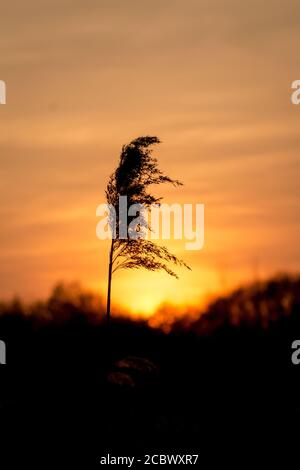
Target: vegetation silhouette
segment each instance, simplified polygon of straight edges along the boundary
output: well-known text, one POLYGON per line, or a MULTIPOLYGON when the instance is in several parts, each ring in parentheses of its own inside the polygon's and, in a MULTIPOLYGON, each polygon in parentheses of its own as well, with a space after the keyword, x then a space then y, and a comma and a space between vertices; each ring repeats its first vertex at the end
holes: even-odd
POLYGON ((262 451, 259 459, 269 464, 272 456, 276 459, 281 451, 286 459, 293 449, 298 452, 298 436, 300 381, 300 367, 291 363, 291 343, 300 337, 300 276, 281 275, 266 281, 239 288, 230 294, 216 299, 192 321, 185 317, 174 322, 168 334, 158 328, 149 328, 146 322, 114 317, 110 326, 114 333, 108 337, 104 319, 105 305, 100 299, 81 289, 78 284, 59 284, 45 301, 27 305, 17 299, 0 303, 0 336, 7 346, 7 365, 0 367, 0 418, 5 434, 1 442, 0 462, 9 448, 5 443, 10 440, 19 452, 9 452, 10 463, 22 463, 47 456, 47 460, 59 461, 68 468, 73 460, 78 463, 81 457, 84 468, 92 468, 99 454, 112 453, 127 455, 152 452, 159 453, 200 453, 202 464, 207 456, 211 464, 218 454, 224 463, 227 455, 231 464, 238 456, 237 449, 249 458, 258 458, 258 448, 262 451))
POLYGON ((138 225, 132 228, 133 216, 128 216, 125 223, 119 215, 119 196, 127 196, 127 208, 136 203, 145 209, 160 203, 162 199, 155 196, 149 192, 149 186, 169 183, 179 187, 182 183, 165 175, 159 170, 157 159, 152 156, 152 146, 160 143, 159 138, 152 136, 142 136, 123 146, 118 166, 114 173, 110 176, 106 191, 106 201, 112 209, 109 215, 109 221, 111 228, 112 238, 109 256, 107 302, 106 316, 109 323, 111 306, 111 286, 113 273, 121 269, 131 269, 144 268, 151 271, 163 270, 171 276, 178 277, 168 265, 169 262, 189 268, 184 262, 168 251, 166 247, 160 246, 144 238, 140 232, 152 230, 142 212, 140 211, 138 225))

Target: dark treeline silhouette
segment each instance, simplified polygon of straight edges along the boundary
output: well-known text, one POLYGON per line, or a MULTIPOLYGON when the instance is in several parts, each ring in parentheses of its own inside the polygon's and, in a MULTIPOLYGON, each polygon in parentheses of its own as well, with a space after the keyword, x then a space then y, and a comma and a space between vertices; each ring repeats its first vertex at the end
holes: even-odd
MULTIPOLYGON (((300 299, 300 276, 296 275, 281 274, 265 281, 256 282, 247 286, 241 287, 228 294, 213 301, 204 309, 193 309, 192 315, 172 306, 162 305, 153 316, 154 320, 150 321, 150 325, 170 332, 192 331, 200 335, 210 334, 221 327, 258 328, 267 329, 278 321, 290 316, 298 310, 300 299), (176 312, 174 316, 174 307, 176 312)), ((103 323, 105 312, 104 300, 93 292, 85 289, 77 282, 60 282, 53 289, 48 299, 28 304, 22 302, 17 296, 10 301, 0 301, 0 324, 5 321, 5 317, 21 317, 36 326, 46 325, 50 323, 62 324, 68 322, 74 323, 79 322, 84 323, 99 324, 103 323)), ((117 322, 123 318, 130 322, 130 315, 123 309, 121 310, 117 308, 114 314, 117 322)))
POLYGON ((268 462, 282 453, 286 459, 297 446, 296 426, 300 415, 300 367, 291 363, 291 343, 300 337, 300 276, 282 276, 248 286, 216 300, 196 320, 184 319, 175 321, 170 332, 151 328, 144 322, 115 317, 109 329, 99 315, 99 308, 105 316, 105 305, 91 294, 83 292, 78 285, 58 285, 46 301, 27 306, 16 300, 0 305, 0 338, 7 344, 7 366, 0 366, 0 412, 3 434, 0 461, 8 451, 6 443, 11 442, 19 451, 8 455, 11 461, 29 461, 42 458, 70 466, 73 461, 82 461, 87 469, 107 452, 126 455, 137 455, 144 452, 178 453, 191 451, 212 462, 221 455, 223 462, 237 460, 242 450, 244 459, 258 458, 258 450, 262 451, 268 462))

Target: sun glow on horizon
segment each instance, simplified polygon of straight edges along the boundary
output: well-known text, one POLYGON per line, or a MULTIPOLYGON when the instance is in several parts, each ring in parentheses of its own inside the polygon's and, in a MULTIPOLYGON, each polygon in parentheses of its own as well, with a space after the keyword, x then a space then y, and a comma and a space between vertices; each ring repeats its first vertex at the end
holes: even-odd
POLYGON ((118 311, 118 305, 124 310, 124 314, 129 315, 135 318, 141 318, 148 319, 156 315, 157 312, 165 308, 179 310, 183 312, 191 308, 201 309, 207 304, 207 300, 218 292, 218 281, 213 271, 204 268, 197 272, 197 282, 191 272, 184 269, 178 270, 179 280, 169 276, 165 273, 154 273, 141 270, 137 271, 125 271, 113 277, 112 292, 113 305, 118 311))

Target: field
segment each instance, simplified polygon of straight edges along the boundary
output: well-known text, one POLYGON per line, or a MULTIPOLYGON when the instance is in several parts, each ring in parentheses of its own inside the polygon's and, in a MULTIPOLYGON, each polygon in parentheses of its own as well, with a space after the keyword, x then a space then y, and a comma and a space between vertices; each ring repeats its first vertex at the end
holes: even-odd
POLYGON ((297 438, 294 429, 300 416, 299 397, 299 370, 291 361, 291 344, 300 335, 300 277, 280 276, 268 281, 247 286, 213 302, 196 320, 181 319, 176 321, 169 332, 149 327, 146 323, 117 318, 108 326, 101 322, 93 309, 98 303, 83 293, 68 296, 66 287, 56 288, 49 300, 31 307, 25 307, 18 301, 1 305, 0 327, 1 337, 7 344, 7 365, 0 366, 1 386, 0 390, 3 442, 13 443, 14 451, 8 450, 11 461, 43 460, 68 463, 81 461, 97 465, 101 456, 108 452, 118 455, 142 455, 146 453, 198 453, 201 459, 243 462, 243 458, 257 460, 260 451, 260 459, 287 457, 296 448, 297 438))

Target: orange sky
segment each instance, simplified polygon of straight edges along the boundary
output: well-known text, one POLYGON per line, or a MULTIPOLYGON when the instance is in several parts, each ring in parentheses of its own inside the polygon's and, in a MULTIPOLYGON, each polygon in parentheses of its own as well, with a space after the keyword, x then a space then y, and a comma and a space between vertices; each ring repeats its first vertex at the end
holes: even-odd
POLYGON ((300 78, 297 46, 300 42, 300 1, 228 0, 159 0, 145 1, 121 0, 28 0, 24 2, 12 0, 1 6, 0 25, 0 78, 7 83, 7 105, 0 107, 1 132, 0 137, 1 178, 0 193, 0 297, 8 297, 16 293, 27 298, 44 297, 58 279, 80 279, 84 285, 103 291, 106 287, 107 243, 96 239, 96 206, 103 201, 106 179, 116 166, 121 145, 142 134, 158 135, 163 142, 156 154, 163 170, 186 183, 182 189, 165 188, 165 202, 199 202, 205 204, 205 248, 198 252, 185 252, 183 242, 170 242, 167 246, 191 265, 193 272, 181 271, 179 281, 160 274, 142 272, 122 272, 114 277, 113 300, 135 311, 149 314, 160 302, 195 303, 218 291, 259 276, 263 277, 280 270, 299 270, 299 189, 300 108, 291 104, 291 82, 300 78))

